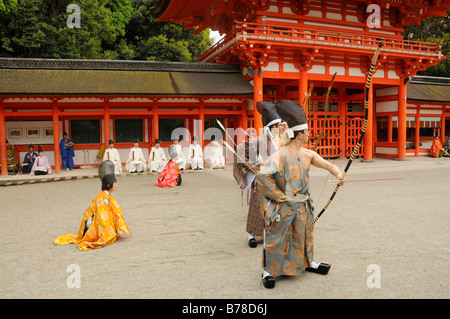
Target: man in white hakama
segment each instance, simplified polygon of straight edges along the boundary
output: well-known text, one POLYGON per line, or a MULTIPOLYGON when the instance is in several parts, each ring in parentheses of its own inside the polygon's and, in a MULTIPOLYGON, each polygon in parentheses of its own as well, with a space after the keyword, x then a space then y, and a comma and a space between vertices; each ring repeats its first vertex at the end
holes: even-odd
POLYGON ((183 151, 182 147, 179 143, 179 142, 178 138, 177 138, 173 140, 173 144, 169 147, 169 154, 173 153, 171 151, 172 147, 178 155, 178 159, 177 157, 176 160, 172 158, 177 164, 180 170, 184 170, 186 165, 186 159, 183 153, 183 151))
POLYGON ((212 144, 210 156, 211 156, 210 160, 211 166, 212 169, 219 168, 224 168, 225 166, 225 158, 223 154, 223 148, 218 142, 214 141, 210 143, 212 144))
POLYGON ((190 145, 189 153, 191 166, 191 169, 196 170, 202 170, 203 168, 203 154, 202 147, 198 144, 197 143, 197 139, 195 136, 194 139, 193 144, 190 145))
POLYGON ((156 138, 155 143, 155 147, 152 148, 149 155, 149 163, 150 171, 152 172, 156 172, 160 173, 166 165, 168 161, 166 156, 163 150, 160 146, 160 140, 156 138))
POLYGON ((103 157, 103 161, 107 160, 111 160, 114 163, 115 167, 115 174, 121 174, 122 172, 122 166, 119 154, 117 149, 114 148, 114 144, 113 140, 109 140, 109 148, 105 150, 104 156, 103 157))
POLYGON ((137 172, 139 173, 147 170, 147 163, 144 157, 144 155, 142 149, 138 147, 139 140, 135 140, 134 143, 134 147, 130 149, 129 155, 125 165, 125 169, 130 173, 137 172))

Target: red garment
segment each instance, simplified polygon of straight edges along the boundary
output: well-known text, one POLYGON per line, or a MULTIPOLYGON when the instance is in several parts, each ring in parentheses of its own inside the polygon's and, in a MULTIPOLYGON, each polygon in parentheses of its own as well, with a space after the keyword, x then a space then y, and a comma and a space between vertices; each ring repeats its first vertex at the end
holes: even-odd
POLYGON ((440 140, 439 139, 435 139, 430 149, 430 156, 435 157, 439 157, 439 154, 441 150, 444 152, 444 149, 440 140))
POLYGON ((181 173, 176 163, 172 160, 169 161, 169 162, 164 168, 158 176, 158 183, 153 184, 153 186, 157 186, 165 188, 168 188, 177 186, 181 184, 181 173))

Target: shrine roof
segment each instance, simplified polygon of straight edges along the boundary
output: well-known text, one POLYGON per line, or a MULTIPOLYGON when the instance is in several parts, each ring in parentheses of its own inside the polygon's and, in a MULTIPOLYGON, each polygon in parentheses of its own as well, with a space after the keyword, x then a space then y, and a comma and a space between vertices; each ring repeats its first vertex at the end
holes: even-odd
POLYGON ((167 95, 253 95, 253 88, 240 72, 237 66, 212 63, 192 63, 141 61, 82 60, 0 58, 0 94, 82 94, 167 95))
POLYGON ((407 86, 407 96, 408 100, 428 101, 443 102, 450 102, 450 78, 442 77, 420 76, 411 76, 411 81, 407 86))

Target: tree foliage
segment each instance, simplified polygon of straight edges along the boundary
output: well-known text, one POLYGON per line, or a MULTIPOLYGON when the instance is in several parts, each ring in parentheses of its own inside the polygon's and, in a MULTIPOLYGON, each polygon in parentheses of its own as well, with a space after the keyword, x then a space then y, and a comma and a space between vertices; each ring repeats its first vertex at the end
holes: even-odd
POLYGON ((450 60, 449 62, 450 54, 450 11, 448 11, 446 17, 430 17, 423 20, 420 26, 412 24, 405 28, 405 30, 403 34, 405 39, 424 42, 437 43, 441 43, 442 47, 442 54, 448 58, 435 65, 431 66, 425 70, 417 73, 423 75, 433 76, 450 77, 450 60))
POLYGON ((157 22, 151 13, 151 8, 156 5, 157 0, 4 0, 0 0, 0 56, 7 57, 42 58, 106 59, 125 59, 171 61, 197 61, 196 56, 208 48, 211 44, 209 37, 209 29, 197 35, 194 35, 192 30, 185 30, 184 26, 165 22, 157 22), (67 12, 67 7, 73 3, 80 7, 80 28, 69 28, 67 21, 73 12, 67 12))

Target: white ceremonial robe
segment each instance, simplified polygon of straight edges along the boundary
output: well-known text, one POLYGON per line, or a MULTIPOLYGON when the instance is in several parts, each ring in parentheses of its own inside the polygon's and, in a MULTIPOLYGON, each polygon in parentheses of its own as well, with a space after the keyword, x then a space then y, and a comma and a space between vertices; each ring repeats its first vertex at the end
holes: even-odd
POLYGON ((130 149, 129 155, 127 160, 125 166, 126 171, 131 172, 143 172, 147 170, 147 163, 144 157, 144 155, 142 149, 138 147, 134 147, 130 149))
POLYGON ((106 149, 104 154, 103 161, 107 160, 111 160, 114 163, 115 167, 115 174, 121 174, 122 172, 122 166, 119 154, 117 149, 113 148, 109 148, 107 149, 106 149))
MULTIPOLYGON (((175 147, 178 157, 176 161, 175 161, 177 164, 179 169, 185 169, 186 165, 186 159, 183 153, 183 149, 181 145, 179 144, 172 144, 171 147, 175 147)), ((170 151, 169 154, 170 156, 170 151)))
POLYGON ((156 171, 159 173, 161 172, 168 162, 165 154, 162 148, 160 147, 153 147, 149 155, 149 167, 151 172, 156 171))
POLYGON ((202 147, 198 144, 191 144, 190 147, 189 152, 191 167, 191 169, 203 169, 203 154, 202 147))
POLYGON ((211 165, 211 168, 224 168, 225 166, 225 158, 223 155, 223 147, 215 143, 214 143, 211 149, 211 154, 210 152, 211 157, 210 161, 211 165))

